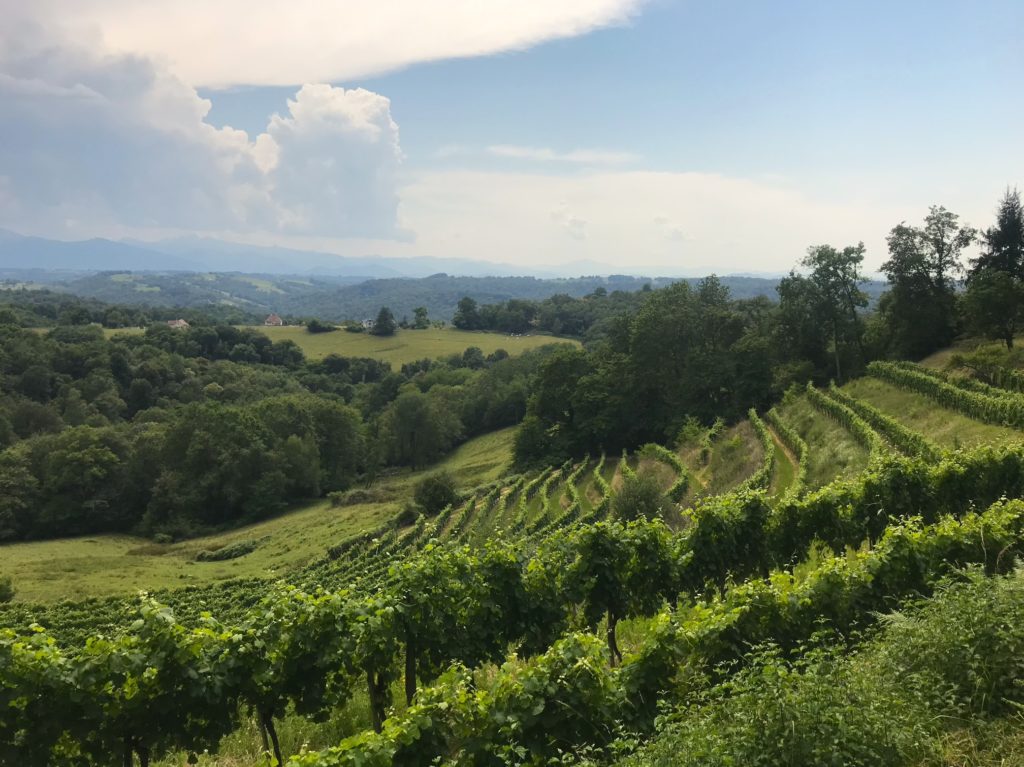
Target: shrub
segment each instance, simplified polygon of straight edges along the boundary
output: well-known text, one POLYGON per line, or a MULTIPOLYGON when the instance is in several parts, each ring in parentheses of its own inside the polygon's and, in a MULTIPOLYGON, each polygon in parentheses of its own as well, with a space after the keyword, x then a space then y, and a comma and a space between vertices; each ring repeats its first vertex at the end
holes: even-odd
POLYGON ((395 518, 394 522, 396 527, 406 527, 415 523, 420 518, 421 514, 415 505, 408 503, 403 506, 401 511, 395 518))
POLYGON ((195 556, 196 561, 223 561, 235 559, 250 553, 258 547, 258 542, 253 540, 244 540, 223 547, 215 550, 207 550, 201 551, 195 556))
POLYGON ((326 495, 332 508, 361 504, 386 502, 393 499, 394 493, 382 488, 358 488, 345 491, 340 490, 330 492, 326 495))
POLYGON ((306 324, 306 331, 313 334, 331 332, 337 330, 337 326, 316 319, 312 319, 306 324))
POLYGON ((428 516, 433 516, 439 513, 446 507, 457 503, 459 498, 454 478, 448 471, 442 471, 427 476, 416 485, 414 492, 414 500, 428 516))
POLYGON ((0 604, 6 603, 12 601, 16 592, 11 579, 10 576, 0 577, 0 604))
POLYGON ((612 513, 615 518, 626 521, 640 518, 653 519, 661 516, 662 510, 665 503, 665 498, 655 477, 648 473, 623 475, 621 489, 612 502, 612 513))

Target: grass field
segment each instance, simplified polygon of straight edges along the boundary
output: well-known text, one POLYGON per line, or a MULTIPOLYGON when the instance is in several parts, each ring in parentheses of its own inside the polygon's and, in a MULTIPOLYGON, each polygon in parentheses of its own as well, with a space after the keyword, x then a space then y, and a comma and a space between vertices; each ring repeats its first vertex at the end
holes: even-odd
POLYGON ((432 328, 424 330, 398 330, 394 336, 381 337, 363 333, 351 333, 341 330, 327 333, 313 334, 298 326, 272 327, 258 326, 258 330, 265 332, 273 341, 292 340, 300 346, 308 359, 317 360, 331 354, 354 357, 369 357, 389 361, 394 367, 425 358, 436 358, 454 354, 462 354, 467 347, 477 346, 487 355, 500 348, 512 355, 550 343, 576 343, 545 335, 536 335, 513 337, 497 333, 471 332, 448 328, 432 328))
POLYGON ((783 495, 793 482, 796 474, 796 459, 772 429, 772 437, 775 447, 775 462, 769 489, 772 496, 777 497, 783 495))
MULTIPOLYGON (((467 347, 477 346, 487 355, 501 348, 513 355, 551 343, 566 343, 579 345, 576 341, 544 335, 512 336, 496 333, 463 331, 452 328, 432 328, 424 330, 398 330, 394 336, 380 337, 365 333, 352 333, 341 330, 313 335, 300 326, 267 327, 263 326, 252 326, 275 341, 292 340, 300 346, 308 359, 317 361, 330 354, 353 357, 366 357, 385 360, 397 368, 403 364, 426 358, 434 358, 463 353, 467 347)), ((140 328, 105 329, 107 337, 122 334, 137 334, 144 331, 140 328)))
POLYGON ((334 508, 326 501, 319 501, 277 517, 227 532, 168 545, 155 544, 147 539, 123 535, 100 535, 81 538, 10 544, 0 547, 0 575, 10 575, 17 588, 17 600, 44 602, 213 582, 238 577, 261 577, 272 578, 321 556, 329 545, 376 526, 394 515, 412 494, 413 486, 423 475, 444 467, 454 474, 461 489, 496 480, 509 466, 514 428, 508 428, 467 442, 431 469, 419 472, 404 471, 382 477, 373 488, 387 500, 334 508), (239 558, 220 562, 195 562, 196 554, 242 541, 257 541, 257 549, 239 558))
POLYGON ((797 430, 810 447, 807 466, 806 485, 809 489, 816 489, 839 477, 852 477, 866 468, 868 460, 867 450, 853 439, 848 431, 813 408, 805 396, 798 396, 778 409, 783 420, 797 430))

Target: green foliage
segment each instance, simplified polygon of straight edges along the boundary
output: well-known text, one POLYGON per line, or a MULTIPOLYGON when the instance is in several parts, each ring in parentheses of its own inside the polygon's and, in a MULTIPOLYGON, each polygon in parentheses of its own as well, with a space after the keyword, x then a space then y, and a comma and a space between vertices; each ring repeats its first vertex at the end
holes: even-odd
POLYGON ((785 352, 774 344, 772 333, 774 310, 767 301, 734 302, 724 284, 713 276, 692 287, 684 281, 649 293, 630 318, 618 322, 608 343, 553 354, 540 369, 516 453, 518 462, 524 466, 536 461, 553 462, 599 449, 618 449, 674 439, 689 416, 710 424, 717 416, 733 420, 754 404, 767 404, 774 392, 773 365, 785 352))
POLYGON ((806 390, 808 398, 815 407, 839 423, 852 434, 859 443, 866 448, 872 457, 878 456, 888 451, 888 447, 879 435, 866 420, 853 410, 838 400, 827 396, 809 383, 806 390))
POLYGON ((313 334, 332 332, 337 330, 338 326, 313 318, 306 323, 306 331, 313 334))
POLYGON ((1002 340, 1008 349, 1013 349, 1014 335, 1024 319, 1021 308, 1024 291, 1024 216, 1018 191, 1008 189, 999 206, 996 225, 986 231, 983 236, 983 253, 973 260, 963 304, 967 322, 976 331, 988 337, 1002 340))
POLYGON ((966 371, 977 380, 991 386, 1018 393, 1024 393, 1024 376, 1019 369, 1022 364, 1022 352, 1018 349, 1010 350, 993 345, 982 345, 970 352, 953 354, 948 364, 948 368, 966 371))
POLYGON ((16 591, 10 576, 0 576, 0 604, 6 603, 12 601, 16 593, 16 591))
POLYGON ((685 704, 661 721, 663 729, 653 743, 622 764, 626 765, 829 764, 896 764, 941 762, 943 730, 1007 712, 1021 699, 1022 593, 1024 582, 1019 574, 990 579, 970 570, 965 577, 941 585, 934 597, 912 608, 882 618, 881 630, 858 653, 844 657, 839 648, 810 647, 794 660, 775 647, 760 650, 751 666, 685 704))
POLYGON ((244 540, 213 550, 202 550, 195 557, 196 561, 204 562, 213 561, 225 561, 239 558, 253 551, 259 546, 259 542, 254 540, 244 540))
POLYGON ((969 324, 975 332, 988 338, 1002 340, 1008 349, 1013 349, 1014 337, 1024 321, 1024 314, 1021 307, 1024 302, 1024 285, 1009 274, 1001 271, 984 271, 972 276, 963 299, 963 307, 969 324))
POLYGON ((700 459, 702 464, 706 466, 710 461, 712 454, 714 441, 721 435, 725 428, 725 422, 720 418, 716 418, 711 427, 706 430, 701 438, 700 449, 700 459))
POLYGON ((673 484, 666 493, 669 499, 678 503, 686 493, 690 485, 690 475, 682 461, 676 453, 656 443, 648 443, 640 450, 645 453, 673 468, 676 473, 677 477, 673 484))
POLYGON ((606 463, 606 454, 602 453, 600 458, 594 469, 593 474, 594 483, 600 494, 600 498, 593 511, 595 519, 602 519, 607 515, 610 510, 613 497, 612 489, 604 476, 604 470, 606 463))
MULTIPOLYGON (((495 544, 479 551, 427 544, 420 555, 407 557, 366 595, 351 591, 306 595, 291 590, 273 595, 232 630, 202 620, 198 629, 185 629, 165 608, 147 608, 121 641, 93 640, 81 657, 89 675, 63 678, 64 660, 53 660, 57 682, 77 686, 86 678, 104 702, 86 717, 74 709, 34 726, 28 716, 3 736, 12 748, 43 748, 45 753, 82 727, 99 752, 127 746, 140 753, 204 748, 234 723, 232 700, 252 707, 274 741, 274 720, 288 706, 315 718, 365 684, 379 736, 359 735, 323 758, 368 758, 375 753, 441 755, 456 747, 484 755, 509 746, 523 758, 544 758, 582 743, 605 745, 616 735, 615 722, 650 728, 656 700, 672 688, 671 669, 682 663, 721 674, 754 643, 771 640, 790 653, 823 626, 848 634, 911 593, 928 593, 936 581, 957 566, 978 562, 991 574, 1012 569, 1024 534, 1024 503, 998 502, 982 514, 971 512, 972 504, 1024 489, 1024 452, 989 449, 953 455, 933 465, 894 454, 876 463, 860 483, 837 486, 772 510, 761 493, 746 492, 711 500, 694 511, 682 534, 673 537, 660 522, 602 523, 566 528, 539 543, 495 544), (541 656, 505 666, 485 691, 471 693, 458 673, 425 690, 454 660, 471 667, 499 660, 511 644, 541 656), (631 656, 618 649, 615 626, 629 616, 652 617, 679 593, 703 596, 693 604, 684 595, 674 619, 659 618, 649 639, 631 656), (109 693, 108 676, 153 666, 157 647, 163 659, 140 701, 123 702, 109 693), (399 674, 398 658, 404 658, 406 690, 413 707, 387 725, 391 683, 399 674), (844 554, 835 557, 824 550, 801 573, 769 572, 771 566, 803 557, 817 538, 844 554), (575 615, 592 628, 605 624, 606 642, 584 636, 555 641, 575 615), (141 711, 161 711, 160 723, 142 727, 141 711), (904 510, 934 521, 894 523, 904 510), (867 537, 877 541, 872 547, 845 552, 867 537), (730 581, 759 573, 766 576, 729 586, 730 581), (182 664, 196 657, 196 679, 182 664), (563 717, 552 741, 551 716, 563 717), (609 670, 607 656, 622 666, 609 670), (395 744, 388 733, 403 733, 395 744)), ((420 547, 426 528, 422 518, 410 530, 373 546, 379 557, 420 547)), ((25 676, 19 663, 0 664, 0 690, 41 684, 39 675, 25 676)), ((49 655, 26 649, 29 641, 5 635, 0 651, 20 657, 49 655)), ((65 694, 73 705, 93 706, 93 697, 65 694)))
POLYGON ((427 515, 434 516, 458 501, 458 492, 454 476, 450 472, 442 471, 428 475, 418 482, 414 490, 414 499, 427 515))
POLYGON ((867 373, 899 387, 920 393, 949 408, 986 423, 1019 427, 1024 426, 1024 398, 987 395, 952 383, 914 366, 875 361, 869 365, 867 373))
POLYGON ((800 265, 810 271, 806 278, 793 272, 780 282, 779 288, 782 338, 787 347, 797 352, 796 360, 806 360, 819 370, 823 370, 831 346, 835 377, 843 381, 843 371, 855 371, 863 364, 862 325, 858 310, 866 306, 869 299, 859 288, 864 281, 861 270, 865 249, 863 243, 839 250, 829 245, 810 246, 800 265))
POLYGON ((390 336, 394 335, 398 328, 398 326, 393 314, 388 307, 382 306, 379 311, 372 327, 370 333, 377 336, 390 336))
POLYGON ((864 419, 868 424, 886 437, 897 448, 909 455, 918 455, 929 460, 937 460, 942 452, 939 447, 923 436, 907 428, 893 418, 873 406, 846 394, 832 383, 828 391, 828 395, 864 419))
POLYGON ((782 441, 796 457, 797 461, 796 473, 782 500, 787 501, 798 499, 804 492, 806 488, 808 453, 809 448, 805 440, 788 424, 781 417, 776 409, 773 408, 766 413, 766 418, 782 441))
POLYGON ((661 517, 667 502, 655 477, 647 473, 623 474, 621 488, 612 501, 611 512, 615 519, 626 521, 641 519, 653 520, 661 517))
POLYGON ((961 259, 962 250, 973 242, 977 233, 972 227, 959 225, 959 217, 941 206, 931 206, 922 228, 902 223, 892 229, 887 239, 890 258, 879 268, 888 276, 890 289, 879 302, 878 323, 881 327, 880 351, 912 358, 920 358, 951 343, 957 332, 956 299, 956 279, 963 270, 961 259))
POLYGON ((741 484, 740 489, 766 489, 770 483, 777 459, 774 441, 768 428, 758 415, 752 408, 747 415, 762 446, 763 454, 762 465, 741 484))

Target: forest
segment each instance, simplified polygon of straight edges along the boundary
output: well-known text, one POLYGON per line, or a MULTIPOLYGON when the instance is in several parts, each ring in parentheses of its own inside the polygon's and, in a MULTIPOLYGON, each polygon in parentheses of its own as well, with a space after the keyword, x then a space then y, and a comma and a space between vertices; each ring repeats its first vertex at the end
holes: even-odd
POLYGON ((260 519, 290 504, 369 481, 383 466, 424 466, 471 436, 518 423, 525 412, 529 378, 551 350, 543 349, 512 358, 498 350, 487 357, 468 340, 465 354, 404 365, 399 371, 376 359, 335 356, 308 363, 294 341, 273 342, 258 331, 213 324, 177 329, 152 324, 144 335, 107 338, 96 325, 60 325, 46 333, 0 324, 0 371, 4 383, 0 409, 0 540, 52 537, 131 529, 177 537, 202 529, 260 519))

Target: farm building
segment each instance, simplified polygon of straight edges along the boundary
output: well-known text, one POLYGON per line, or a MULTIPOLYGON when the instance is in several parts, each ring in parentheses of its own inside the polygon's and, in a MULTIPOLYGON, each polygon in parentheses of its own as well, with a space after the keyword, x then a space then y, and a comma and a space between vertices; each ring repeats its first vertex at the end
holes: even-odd
POLYGON ((178 318, 180 319, 168 320, 167 325, 172 328, 177 329, 187 329, 191 326, 186 320, 178 318))
POLYGON ((283 319, 275 313, 271 313, 265 320, 264 325, 266 326, 279 327, 284 325, 283 319))

